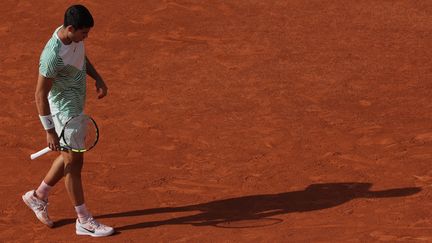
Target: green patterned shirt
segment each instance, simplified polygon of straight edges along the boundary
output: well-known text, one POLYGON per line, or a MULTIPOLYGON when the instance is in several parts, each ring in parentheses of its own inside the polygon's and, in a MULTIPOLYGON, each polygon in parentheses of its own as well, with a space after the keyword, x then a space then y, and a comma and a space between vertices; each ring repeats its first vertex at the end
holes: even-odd
POLYGON ((60 112, 67 117, 78 115, 83 112, 86 93, 86 68, 84 43, 82 41, 77 43, 73 42, 68 45, 63 44, 59 38, 57 33, 61 27, 58 27, 51 38, 47 43, 40 57, 39 72, 44 77, 53 79, 53 84, 48 96, 48 99, 52 116, 60 112))

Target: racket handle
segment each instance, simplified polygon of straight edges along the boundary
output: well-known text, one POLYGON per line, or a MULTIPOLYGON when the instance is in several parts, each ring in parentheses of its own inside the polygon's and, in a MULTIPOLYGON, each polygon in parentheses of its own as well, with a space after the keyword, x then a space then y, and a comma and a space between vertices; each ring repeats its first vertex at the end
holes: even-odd
POLYGON ((30 157, 31 159, 32 160, 33 160, 51 151, 52 150, 48 147, 45 148, 33 154, 32 153, 30 157))

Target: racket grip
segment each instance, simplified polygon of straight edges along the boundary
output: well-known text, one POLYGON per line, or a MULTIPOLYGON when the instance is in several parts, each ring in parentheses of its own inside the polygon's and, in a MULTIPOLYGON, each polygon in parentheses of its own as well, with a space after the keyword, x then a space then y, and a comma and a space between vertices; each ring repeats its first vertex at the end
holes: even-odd
POLYGON ((31 159, 32 160, 33 160, 51 151, 52 150, 48 147, 45 148, 33 154, 32 153, 30 157, 31 159))

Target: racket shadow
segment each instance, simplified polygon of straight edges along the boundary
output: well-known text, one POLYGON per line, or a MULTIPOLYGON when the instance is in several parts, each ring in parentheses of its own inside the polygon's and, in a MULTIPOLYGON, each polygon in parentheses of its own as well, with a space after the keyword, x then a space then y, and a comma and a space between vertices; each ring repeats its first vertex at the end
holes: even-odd
MULTIPOLYGON (((313 184, 308 186, 305 190, 286 192, 274 194, 268 194, 254 195, 213 201, 199 204, 176 207, 167 207, 137 210, 100 215, 94 218, 108 218, 129 217, 178 212, 191 212, 191 215, 173 218, 165 220, 143 222, 116 227, 116 231, 121 231, 165 225, 186 224, 197 226, 210 226, 219 227, 223 225, 235 224, 235 222, 248 221, 256 221, 258 226, 260 220, 267 221, 272 221, 276 223, 282 223, 283 219, 271 218, 276 216, 296 212, 303 212, 326 209, 338 206, 357 198, 377 198, 400 197, 409 196, 420 192, 421 188, 417 187, 397 188, 379 191, 369 191, 373 184, 369 183, 347 182, 349 183, 333 183, 313 184)), ((55 223, 57 227, 75 222, 74 219, 64 219, 55 223)), ((255 225, 242 227, 240 226, 234 228, 239 228, 258 227, 255 225)), ((268 226, 265 223, 262 227, 268 226)))

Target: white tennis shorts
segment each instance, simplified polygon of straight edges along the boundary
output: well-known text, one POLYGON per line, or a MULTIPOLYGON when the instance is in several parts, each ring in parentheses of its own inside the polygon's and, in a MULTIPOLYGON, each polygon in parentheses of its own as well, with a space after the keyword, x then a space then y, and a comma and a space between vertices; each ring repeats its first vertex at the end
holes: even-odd
MULTIPOLYGON (((60 142, 60 146, 66 147, 69 146, 75 149, 84 149, 85 147, 85 143, 86 127, 79 123, 73 124, 69 123, 63 134, 68 144, 65 143, 63 138, 60 138, 60 142)), ((53 119, 55 127, 56 133, 60 136, 66 123, 72 118, 64 115, 60 112, 54 115, 53 114, 53 119)))

